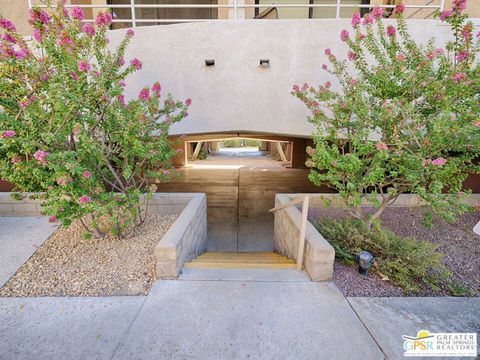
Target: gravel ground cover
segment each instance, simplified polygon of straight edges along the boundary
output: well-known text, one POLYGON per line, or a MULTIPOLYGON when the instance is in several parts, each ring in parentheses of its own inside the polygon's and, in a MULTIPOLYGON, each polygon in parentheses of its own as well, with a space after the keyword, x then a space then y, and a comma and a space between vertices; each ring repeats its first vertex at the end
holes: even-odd
MULTIPOLYGON (((429 241, 438 245, 438 249, 443 255, 443 262, 452 272, 454 279, 470 289, 473 296, 480 296, 480 236, 474 233, 472 229, 480 219, 480 211, 469 213, 462 215, 456 223, 450 224, 435 216, 433 228, 429 229, 422 225, 423 209, 419 208, 407 208, 393 207, 387 209, 381 217, 383 226, 399 235, 411 237, 416 239, 429 241)), ((336 261, 334 268, 335 282, 345 296, 402 296, 403 292, 401 288, 392 284, 387 280, 382 280, 380 276, 372 274, 367 278, 360 275, 356 267, 346 265, 336 261)), ((338 219, 348 217, 344 210, 336 208, 312 208, 309 212, 309 218, 313 221, 322 217, 336 218, 338 219)), ((449 294, 444 290, 434 291, 425 288, 420 295, 427 296, 444 296, 449 294)))
POLYGON ((122 239, 108 237, 101 239, 83 239, 84 229, 78 222, 67 228, 59 228, 32 256, 0 290, 0 296, 7 297, 48 296, 104 296, 127 295, 142 295, 147 294, 155 279, 155 257, 153 252, 154 248, 176 219, 178 215, 150 215, 134 237, 122 239))

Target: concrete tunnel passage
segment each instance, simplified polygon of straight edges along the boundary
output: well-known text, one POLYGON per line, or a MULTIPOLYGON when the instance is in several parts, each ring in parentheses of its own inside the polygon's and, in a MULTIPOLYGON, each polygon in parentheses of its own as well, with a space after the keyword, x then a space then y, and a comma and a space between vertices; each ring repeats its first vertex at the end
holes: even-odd
POLYGON ((313 143, 311 139, 267 134, 243 133, 231 133, 190 135, 173 139, 182 152, 175 160, 178 175, 169 183, 158 184, 158 191, 167 192, 203 192, 207 194, 208 232, 207 252, 246 252, 273 251, 273 215, 267 211, 274 206, 275 193, 328 192, 328 189, 316 187, 308 179, 309 170, 305 167, 306 155, 305 148, 313 143))

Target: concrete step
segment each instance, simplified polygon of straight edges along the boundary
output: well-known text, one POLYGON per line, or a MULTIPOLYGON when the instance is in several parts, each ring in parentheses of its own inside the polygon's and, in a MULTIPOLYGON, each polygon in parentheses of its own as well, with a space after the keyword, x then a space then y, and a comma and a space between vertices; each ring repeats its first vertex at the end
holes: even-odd
POLYGON ((185 264, 183 268, 190 269, 295 269, 295 263, 291 260, 283 256, 270 252, 260 252, 258 253, 206 253, 198 257, 190 262, 185 264))
POLYGON ((299 271, 292 269, 212 269, 184 268, 179 276, 179 280, 217 281, 225 281, 266 282, 270 281, 277 282, 310 282, 310 279, 305 271, 299 271))

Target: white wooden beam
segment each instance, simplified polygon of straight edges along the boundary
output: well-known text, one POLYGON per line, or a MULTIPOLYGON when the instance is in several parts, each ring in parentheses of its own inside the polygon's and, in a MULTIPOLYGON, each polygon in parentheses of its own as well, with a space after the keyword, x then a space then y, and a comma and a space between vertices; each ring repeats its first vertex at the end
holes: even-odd
POLYGON ((288 162, 287 158, 286 157, 282 147, 280 143, 279 142, 275 142, 275 145, 278 153, 279 153, 281 158, 283 162, 288 162))
POLYGON ((196 160, 198 157, 203 144, 203 141, 199 141, 196 146, 196 147, 192 156, 192 160, 196 160))

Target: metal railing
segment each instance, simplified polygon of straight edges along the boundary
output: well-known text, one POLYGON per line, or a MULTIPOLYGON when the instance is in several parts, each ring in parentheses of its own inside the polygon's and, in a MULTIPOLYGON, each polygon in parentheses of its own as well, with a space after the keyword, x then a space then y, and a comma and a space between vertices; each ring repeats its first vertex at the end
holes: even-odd
POLYGON ((296 268, 298 271, 302 271, 304 252, 305 247, 306 231, 308 218, 309 200, 309 196, 302 196, 304 197, 294 199, 294 200, 271 209, 268 211, 274 213, 281 210, 285 209, 291 206, 295 206, 302 203, 302 214, 300 228, 300 232, 298 242, 298 249, 296 263, 296 268))
MULTIPOLYGON (((245 0, 229 0, 229 4, 139 4, 134 0, 130 0, 130 4, 92 4, 66 5, 67 9, 77 6, 84 9, 99 10, 111 9, 115 16, 115 9, 129 9, 129 18, 121 18, 114 16, 113 23, 129 23, 133 27, 138 26, 138 23, 172 23, 187 22, 210 21, 231 21, 246 20, 245 14, 246 10, 251 9, 259 11, 260 9, 275 8, 278 10, 285 9, 306 9, 310 10, 317 9, 335 9, 335 14, 334 18, 338 19, 342 18, 341 9, 371 9, 375 6, 383 8, 387 10, 393 10, 395 5, 353 4, 342 3, 342 0, 331 0, 331 3, 325 4, 311 4, 305 1, 305 4, 286 4, 273 2, 269 3, 253 4, 245 4, 245 0), (140 9, 208 9, 227 10, 228 14, 228 18, 221 19, 205 19, 183 18, 176 19, 158 18, 138 18, 136 11, 140 9)), ((432 5, 432 1, 424 0, 428 3, 424 5, 405 4, 406 10, 414 10, 415 14, 423 10, 428 10, 429 12, 425 18, 430 17, 437 10, 444 11, 445 4, 445 0, 440 0, 440 4, 432 5)), ((41 7, 47 7, 41 0, 27 0, 30 9, 34 5, 41 7)), ((86 18, 84 22, 93 22, 93 18, 86 18)))

